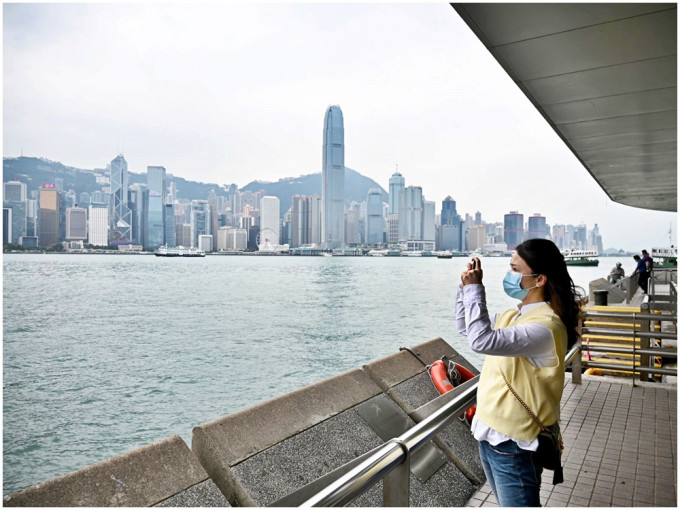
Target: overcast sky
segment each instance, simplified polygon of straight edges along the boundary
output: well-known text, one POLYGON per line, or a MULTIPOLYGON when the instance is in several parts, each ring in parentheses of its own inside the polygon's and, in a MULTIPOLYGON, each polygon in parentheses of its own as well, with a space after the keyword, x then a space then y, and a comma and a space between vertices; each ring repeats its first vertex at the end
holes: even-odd
POLYGON ((4 49, 4 157, 38 156, 80 168, 103 168, 119 153, 123 153, 132 172, 144 172, 149 165, 163 165, 169 173, 192 180, 242 186, 254 180, 274 180, 321 171, 323 118, 328 105, 338 104, 344 113, 346 165, 377 181, 385 190, 397 166, 409 185, 421 186, 426 199, 436 201, 438 213, 447 194, 456 199, 459 214, 481 212, 485 222, 502 221, 504 214, 515 209, 526 216, 541 212, 550 224, 599 224, 605 246, 633 250, 668 245, 668 227, 673 224, 673 244, 677 239, 677 215, 613 204, 455 12, 447 3, 258 4, 229 2, 217 4, 3 4, 4 49))

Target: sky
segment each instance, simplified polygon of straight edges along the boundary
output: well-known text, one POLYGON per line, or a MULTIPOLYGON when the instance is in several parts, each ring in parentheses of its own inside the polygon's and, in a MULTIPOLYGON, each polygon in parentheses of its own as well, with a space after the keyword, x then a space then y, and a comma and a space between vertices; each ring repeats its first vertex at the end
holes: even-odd
POLYGON ((340 105, 345 120, 345 165, 373 179, 388 191, 388 179, 397 169, 410 185, 422 186, 425 199, 435 201, 438 212, 445 197, 452 196, 460 214, 481 212, 484 222, 502 221, 509 211, 544 215, 549 224, 586 224, 590 230, 597 222, 605 247, 636 251, 669 244, 668 230, 672 225, 672 242, 677 246, 677 214, 637 209, 612 202, 450 6, 446 3, 220 3, 181 3, 16 3, 3 5, 3 157, 36 156, 84 169, 103 168, 121 152, 132 172, 143 173, 149 165, 162 165, 173 175, 202 182, 243 186, 254 180, 272 181, 321 171, 323 119, 328 105, 340 105))

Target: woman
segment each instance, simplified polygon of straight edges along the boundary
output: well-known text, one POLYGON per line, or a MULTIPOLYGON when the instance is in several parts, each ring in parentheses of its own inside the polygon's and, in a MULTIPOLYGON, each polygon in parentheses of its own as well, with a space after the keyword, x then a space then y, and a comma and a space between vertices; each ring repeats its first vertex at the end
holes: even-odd
POLYGON ((477 410, 471 426, 472 433, 479 442, 480 455, 486 476, 500 506, 540 506, 539 494, 542 469, 532 459, 537 448, 539 428, 508 388, 500 371, 545 427, 558 426, 559 408, 564 382, 564 359, 567 351, 576 341, 580 299, 559 249, 549 240, 531 239, 518 246, 510 261, 510 269, 503 281, 504 290, 508 295, 521 301, 518 307, 489 318, 486 306, 480 259, 475 258, 462 274, 456 301, 456 315, 458 330, 467 336, 471 348, 477 353, 487 354, 481 374, 477 397, 477 410))

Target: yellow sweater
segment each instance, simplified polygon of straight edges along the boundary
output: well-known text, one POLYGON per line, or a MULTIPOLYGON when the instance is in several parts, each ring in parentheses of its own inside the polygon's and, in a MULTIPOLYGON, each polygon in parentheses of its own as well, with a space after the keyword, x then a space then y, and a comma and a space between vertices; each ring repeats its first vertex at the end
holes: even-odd
MULTIPOLYGON (((552 333, 556 346, 558 361, 557 366, 537 368, 525 358, 487 355, 482 370, 477 396, 477 417, 487 426, 512 438, 525 441, 530 441, 536 438, 540 429, 507 387, 499 369, 502 369, 513 388, 546 428, 557 421, 565 374, 564 361, 567 344, 567 331, 561 320, 548 304, 535 307, 519 317, 512 325, 538 323, 548 328, 552 333)), ((518 315, 519 310, 508 310, 498 317, 494 329, 508 327, 513 319, 518 315)))

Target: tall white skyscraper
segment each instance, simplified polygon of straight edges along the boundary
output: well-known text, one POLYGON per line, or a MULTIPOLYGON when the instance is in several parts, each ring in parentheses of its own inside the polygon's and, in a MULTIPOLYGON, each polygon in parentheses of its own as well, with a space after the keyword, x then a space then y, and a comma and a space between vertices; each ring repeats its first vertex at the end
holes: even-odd
POLYGON ((260 202, 260 243, 259 247, 260 251, 272 249, 279 245, 280 235, 280 201, 278 197, 272 196, 263 196, 260 202))
POLYGON ((344 128, 343 115, 339 106, 329 106, 326 112, 324 124, 323 146, 322 181, 322 209, 321 213, 322 221, 322 248, 331 249, 344 246, 345 233, 344 196, 344 177, 345 173, 344 154, 344 128))
POLYGON ((423 203, 422 188, 418 186, 409 186, 400 191, 399 208, 399 241, 414 241, 423 240, 423 234, 422 230, 423 222, 423 203))
POLYGON ((109 243, 108 237, 109 231, 109 221, 108 206, 104 204, 93 204, 89 206, 88 233, 88 243, 97 246, 107 246, 109 243))

